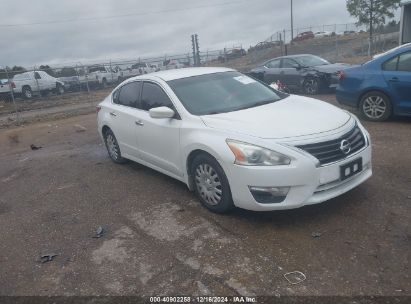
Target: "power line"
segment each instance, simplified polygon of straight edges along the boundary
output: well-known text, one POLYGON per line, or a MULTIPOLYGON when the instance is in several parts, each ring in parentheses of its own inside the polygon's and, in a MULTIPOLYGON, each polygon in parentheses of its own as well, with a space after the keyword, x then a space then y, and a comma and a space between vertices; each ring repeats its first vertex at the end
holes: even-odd
POLYGON ((238 1, 233 1, 216 4, 209 5, 195 6, 187 8, 182 8, 162 10, 145 12, 124 14, 120 15, 116 15, 100 17, 80 18, 67 19, 61 20, 57 20, 43 21, 27 23, 7 24, 0 24, 0 27, 10 27, 31 26, 51 24, 56 24, 78 22, 82 22, 102 20, 111 19, 124 18, 134 16, 138 16, 152 14, 172 13, 175 12, 186 11, 204 8, 217 7, 226 6, 230 5, 243 3, 248 0, 238 1))

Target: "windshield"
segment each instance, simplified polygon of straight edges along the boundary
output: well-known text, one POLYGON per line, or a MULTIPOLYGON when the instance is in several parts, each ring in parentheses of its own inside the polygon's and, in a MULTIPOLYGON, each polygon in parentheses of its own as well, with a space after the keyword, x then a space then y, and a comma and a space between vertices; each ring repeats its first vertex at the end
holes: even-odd
POLYGON ((301 56, 293 58, 295 60, 301 65, 309 67, 316 66, 325 65, 329 65, 330 63, 326 60, 316 56, 301 56))
POLYGON ((253 79, 238 72, 224 72, 197 76, 169 81, 168 83, 184 106, 191 114, 200 115, 216 114, 235 111, 258 106, 274 102, 279 100, 289 95, 278 92, 263 84, 253 79))

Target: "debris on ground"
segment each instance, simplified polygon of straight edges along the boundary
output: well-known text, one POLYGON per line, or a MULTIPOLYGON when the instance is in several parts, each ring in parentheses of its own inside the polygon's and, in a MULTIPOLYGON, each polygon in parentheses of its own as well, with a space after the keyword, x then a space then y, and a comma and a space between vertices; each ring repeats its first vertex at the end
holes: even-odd
POLYGON ((294 272, 289 272, 284 274, 285 279, 291 284, 294 285, 298 284, 306 280, 306 278, 305 274, 299 271, 292 271, 294 272))
POLYGON ((314 238, 320 238, 322 235, 322 233, 318 232, 312 232, 311 236, 314 238))
POLYGON ((31 150, 38 150, 43 148, 41 146, 37 146, 33 144, 30 145, 31 150))
POLYGON ((56 189, 61 190, 62 190, 74 187, 74 185, 72 184, 68 184, 60 186, 56 189))
POLYGON ((81 133, 79 132, 84 132, 88 129, 83 126, 78 124, 76 124, 75 126, 74 124, 74 128, 76 129, 76 132, 81 133))
POLYGON ((54 257, 58 256, 58 254, 50 253, 52 254, 46 254, 41 256, 40 259, 41 263, 46 263, 52 261, 53 261, 54 257))
POLYGON ((105 231, 103 227, 101 226, 96 230, 96 234, 92 237, 95 238, 100 238, 104 236, 105 231))

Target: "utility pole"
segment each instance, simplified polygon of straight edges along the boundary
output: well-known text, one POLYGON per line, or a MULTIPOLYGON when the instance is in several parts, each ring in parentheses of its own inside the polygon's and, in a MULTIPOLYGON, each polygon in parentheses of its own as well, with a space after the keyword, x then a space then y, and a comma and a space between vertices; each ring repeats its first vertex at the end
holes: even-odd
POLYGON ((293 33, 293 0, 291 0, 291 43, 293 39, 294 38, 293 33))
POLYGON ((194 35, 195 41, 196 50, 197 66, 200 66, 201 65, 200 52, 199 48, 198 35, 196 34, 194 35))
POLYGON ((196 66, 197 66, 197 61, 196 50, 195 39, 194 35, 191 35, 192 48, 193 60, 193 65, 196 66))
POLYGON ((191 35, 192 48, 193 54, 193 60, 194 66, 200 66, 201 62, 200 57, 199 46, 198 39, 198 35, 196 34, 192 34, 194 35, 191 35))

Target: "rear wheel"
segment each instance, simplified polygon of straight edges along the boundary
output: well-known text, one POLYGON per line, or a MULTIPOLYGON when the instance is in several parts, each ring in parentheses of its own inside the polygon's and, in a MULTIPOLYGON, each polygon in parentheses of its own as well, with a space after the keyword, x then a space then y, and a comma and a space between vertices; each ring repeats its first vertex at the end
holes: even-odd
POLYGON ((360 103, 360 110, 363 117, 368 120, 373 121, 384 121, 390 118, 392 111, 392 105, 389 98, 384 94, 375 90, 364 95, 360 103))
POLYGON ((34 96, 33 95, 31 88, 28 86, 24 86, 22 89, 22 94, 24 99, 30 99, 34 96))
POLYGON ((234 208, 234 206, 231 195, 231 191, 229 185, 228 180, 222 168, 214 158, 206 154, 201 154, 195 157, 191 165, 191 174, 194 180, 195 190, 196 193, 199 198, 202 205, 211 211, 217 213, 224 213, 228 212, 234 208))
POLYGON ((109 129, 104 134, 105 143, 108 153, 113 162, 120 164, 127 162, 127 160, 121 156, 121 153, 120 148, 116 139, 113 132, 109 129))

